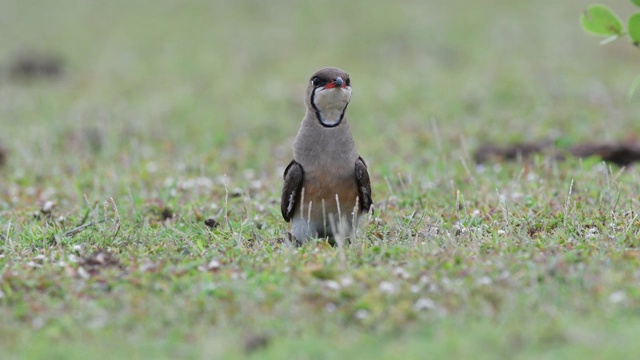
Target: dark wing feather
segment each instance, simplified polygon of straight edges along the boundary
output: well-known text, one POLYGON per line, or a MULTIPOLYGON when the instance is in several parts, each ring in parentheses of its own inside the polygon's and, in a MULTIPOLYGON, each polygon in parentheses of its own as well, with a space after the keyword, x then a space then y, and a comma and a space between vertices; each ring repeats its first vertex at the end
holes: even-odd
POLYGON ((359 196, 359 204, 361 211, 365 212, 369 211, 372 204, 371 187, 369 174, 368 173, 366 164, 360 156, 356 161, 355 166, 356 181, 357 181, 359 196))
POLYGON ((304 172, 302 166, 294 160, 292 160, 285 170, 284 173, 284 183, 281 198, 281 209, 282 215, 286 222, 288 222, 292 219, 297 201, 299 197, 302 186, 304 172))

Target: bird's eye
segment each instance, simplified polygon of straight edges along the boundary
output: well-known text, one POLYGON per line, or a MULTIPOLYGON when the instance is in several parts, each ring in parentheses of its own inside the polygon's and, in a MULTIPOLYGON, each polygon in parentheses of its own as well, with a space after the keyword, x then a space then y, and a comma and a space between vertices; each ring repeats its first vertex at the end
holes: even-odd
POLYGON ((350 80, 351 79, 347 78, 345 84, 346 86, 350 86, 350 80))
POLYGON ((321 83, 321 81, 319 77, 315 77, 310 81, 312 81, 312 85, 315 87, 320 85, 321 83))

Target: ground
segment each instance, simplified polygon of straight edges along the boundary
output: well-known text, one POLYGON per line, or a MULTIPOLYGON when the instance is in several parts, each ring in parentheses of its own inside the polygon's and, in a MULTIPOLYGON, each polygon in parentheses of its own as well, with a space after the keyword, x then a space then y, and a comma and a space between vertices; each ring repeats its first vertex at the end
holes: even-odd
MULTIPOLYGON (((298 3, 291 1, 178 2, 169 0, 116 2, 2 1, 0 48, 0 344, 5 358, 299 358, 632 358, 640 352, 639 168, 624 168, 593 158, 560 157, 542 152, 528 158, 492 159, 477 165, 473 152, 488 143, 500 146, 521 142, 548 142, 561 149, 585 142, 634 142, 640 132, 638 96, 628 100, 625 93, 640 70, 638 49, 622 41, 603 46, 580 30, 578 17, 589 2, 575 0, 524 2, 493 0, 466 2, 412 0, 392 3, 359 0, 298 3), (364 219, 358 237, 349 246, 333 247, 322 241, 295 248, 286 241, 288 226, 278 213, 282 174, 292 155, 291 145, 304 112, 303 92, 311 73, 324 66, 338 66, 350 73, 354 93, 347 113, 358 149, 370 167, 376 211, 364 219)), ((628 14, 633 5, 616 3, 617 12, 628 14)))

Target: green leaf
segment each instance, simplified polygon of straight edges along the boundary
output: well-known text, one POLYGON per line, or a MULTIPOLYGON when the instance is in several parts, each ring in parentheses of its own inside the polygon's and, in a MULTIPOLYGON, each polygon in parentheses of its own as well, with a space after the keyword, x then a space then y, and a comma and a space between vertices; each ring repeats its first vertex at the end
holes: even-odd
POLYGON ((634 45, 638 45, 640 42, 640 12, 631 15, 628 20, 628 34, 634 44, 634 45))
POLYGON ((619 36, 623 34, 623 25, 620 19, 611 9, 604 5, 596 4, 588 7, 588 9, 581 14, 580 21, 584 30, 596 36, 619 36))
POLYGON ((640 6, 640 0, 631 0, 631 2, 637 6, 640 6))

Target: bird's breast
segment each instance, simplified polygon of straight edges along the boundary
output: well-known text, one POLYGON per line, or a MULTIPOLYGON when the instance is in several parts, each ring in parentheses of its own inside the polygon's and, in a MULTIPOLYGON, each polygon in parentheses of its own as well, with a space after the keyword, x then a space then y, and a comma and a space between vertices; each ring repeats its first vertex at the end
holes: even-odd
POLYGON ((322 211, 335 214, 339 212, 343 214, 347 214, 351 213, 356 205, 356 199, 358 195, 358 191, 357 184, 355 180, 355 168, 347 169, 343 167, 317 167, 305 172, 303 183, 304 199, 304 207, 307 208, 311 202, 312 212, 321 215, 322 211))

